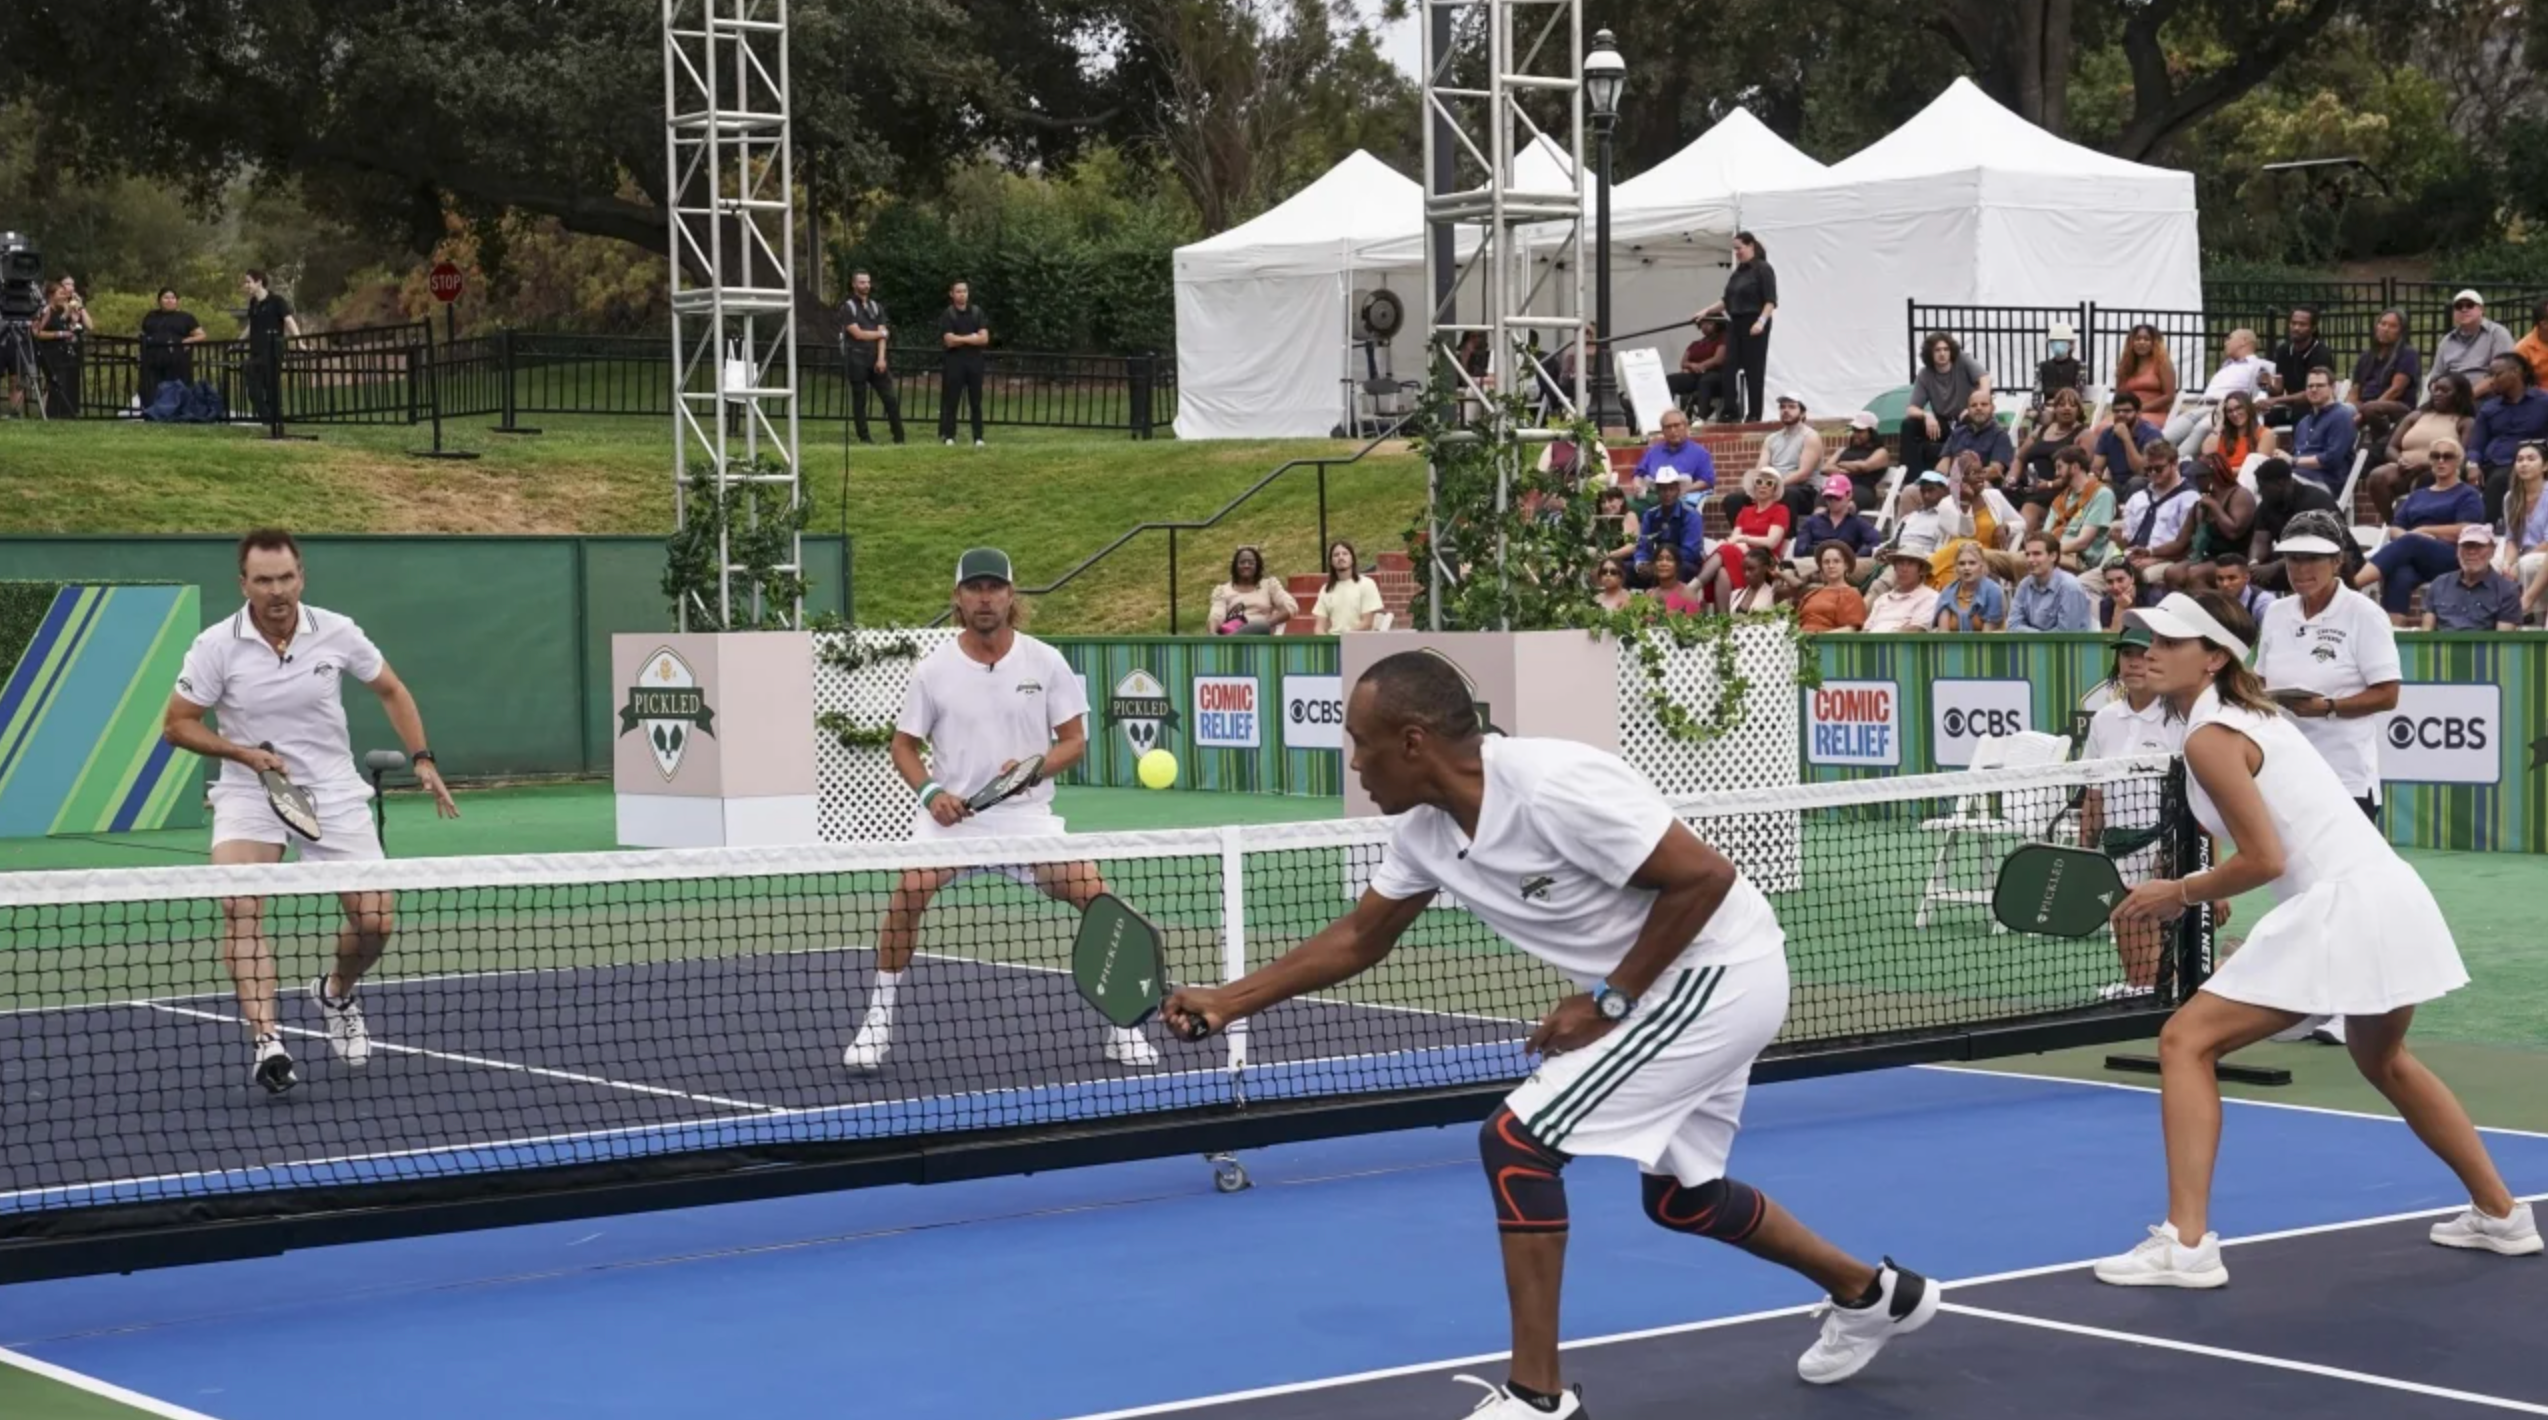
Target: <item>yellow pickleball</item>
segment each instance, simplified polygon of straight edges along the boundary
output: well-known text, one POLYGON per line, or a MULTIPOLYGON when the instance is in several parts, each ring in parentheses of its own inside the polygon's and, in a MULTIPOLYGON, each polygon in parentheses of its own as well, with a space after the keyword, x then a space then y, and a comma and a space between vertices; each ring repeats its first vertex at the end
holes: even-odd
POLYGON ((1163 749, 1154 749, 1142 755, 1137 763, 1137 775, 1142 785, 1155 790, 1170 787, 1176 780, 1178 765, 1174 755, 1163 749))

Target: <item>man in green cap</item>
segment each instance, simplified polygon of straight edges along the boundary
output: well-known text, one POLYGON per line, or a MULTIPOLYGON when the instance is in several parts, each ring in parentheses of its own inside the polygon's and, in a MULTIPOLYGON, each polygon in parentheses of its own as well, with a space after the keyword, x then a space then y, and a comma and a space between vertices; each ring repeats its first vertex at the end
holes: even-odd
MULTIPOLYGON (((1065 822, 1052 811, 1053 781, 1087 752, 1085 687, 1059 651, 1022 631, 1028 608, 1015 597, 1011 559, 997 548, 974 548, 959 557, 952 598, 960 633, 918 661, 889 749, 894 765, 915 796, 913 837, 1043 838, 1062 835, 1065 822), (1046 759, 1039 783, 977 814, 967 800, 1017 763, 1040 753, 1046 759)), ((878 931, 877 974, 859 1030, 844 1053, 844 1064, 859 1072, 879 1069, 889 1055, 898 1000, 919 940, 920 919, 936 893, 967 872, 995 871, 1081 909, 1107 889, 1094 862, 1040 862, 996 869, 910 869, 901 874, 878 931)), ((1109 1028, 1104 1054, 1118 1066, 1153 1067, 1161 1057, 1137 1029, 1109 1028)))
MULTIPOLYGON (((2107 697, 2092 716, 2081 758, 2091 760, 2180 754, 2186 726, 2170 716, 2163 700, 2146 684, 2145 661, 2154 637, 2137 613, 2127 613, 2123 631, 2115 638, 2113 678, 2101 689, 2107 697)), ((2109 806, 2103 788, 2091 787, 2083 791, 2079 817, 2082 847, 2103 850, 2106 835, 2153 834, 2152 841, 2117 860, 2117 866, 2127 886, 2147 881, 2161 872, 2161 845, 2156 835, 2162 810, 2155 791, 2135 783, 2124 790, 2129 797, 2109 806)), ((2165 940, 2156 924, 2117 925, 2117 948, 2125 979, 2100 991, 2108 1001, 2144 998, 2155 990, 2165 940)))

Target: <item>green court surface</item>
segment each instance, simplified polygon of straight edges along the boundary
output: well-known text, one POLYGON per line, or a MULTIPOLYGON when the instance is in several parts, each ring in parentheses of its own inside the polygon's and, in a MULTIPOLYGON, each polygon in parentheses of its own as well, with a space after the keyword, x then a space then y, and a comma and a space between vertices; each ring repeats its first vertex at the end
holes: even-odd
POLYGON ((13 1420, 133 1420, 137 1417, 197 1417, 199 1413, 137 1396, 122 1398, 130 1393, 89 1380, 80 1386, 28 1368, 37 1363, 0 1350, 0 1415, 13 1420))

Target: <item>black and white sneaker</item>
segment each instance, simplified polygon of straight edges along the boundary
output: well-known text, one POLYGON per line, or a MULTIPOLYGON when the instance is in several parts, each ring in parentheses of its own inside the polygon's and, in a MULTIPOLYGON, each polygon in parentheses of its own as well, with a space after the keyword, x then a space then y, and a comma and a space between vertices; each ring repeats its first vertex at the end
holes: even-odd
POLYGON ((270 1094, 280 1095, 289 1091, 298 1083, 294 1060, 277 1034, 258 1037, 255 1047, 254 1080, 270 1094))
POLYGON ((1828 1302, 1822 1307, 1823 1325, 1819 1339, 1798 1361, 1799 1376, 1808 1383, 1826 1385, 1848 1379, 1865 1368, 1892 1338, 1917 1331, 1933 1318, 1941 1303, 1941 1288, 1920 1275, 1898 1267, 1887 1257, 1878 1272, 1879 1297, 1865 1307, 1848 1307, 1828 1302))

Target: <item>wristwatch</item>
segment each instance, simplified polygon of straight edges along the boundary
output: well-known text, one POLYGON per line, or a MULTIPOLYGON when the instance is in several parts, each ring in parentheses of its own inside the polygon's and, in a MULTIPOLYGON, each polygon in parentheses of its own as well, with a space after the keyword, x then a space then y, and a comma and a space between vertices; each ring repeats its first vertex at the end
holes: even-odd
POLYGON ((1593 992, 1596 1009, 1605 1019, 1613 1021, 1621 1020, 1635 1008, 1636 998, 1612 986, 1604 979, 1593 992))
POLYGON ((411 765, 425 763, 438 763, 437 756, 430 748, 421 748, 409 754, 411 765))

